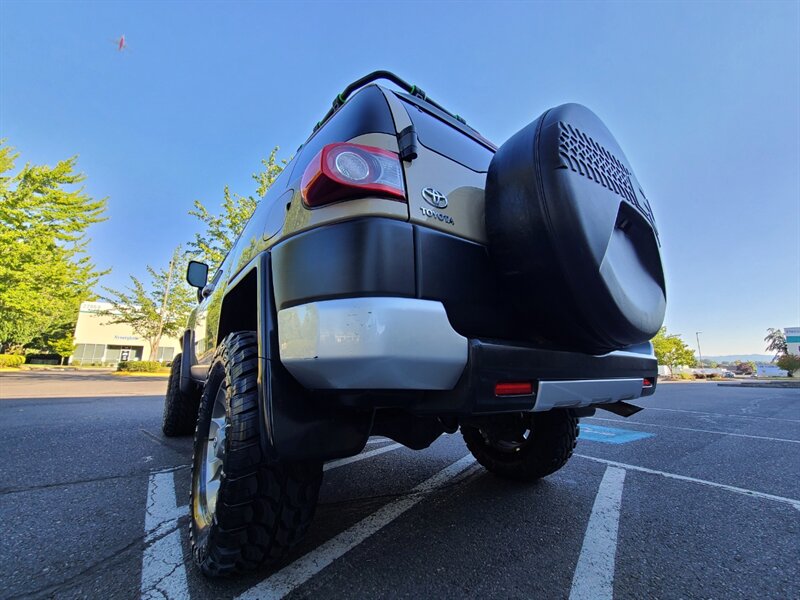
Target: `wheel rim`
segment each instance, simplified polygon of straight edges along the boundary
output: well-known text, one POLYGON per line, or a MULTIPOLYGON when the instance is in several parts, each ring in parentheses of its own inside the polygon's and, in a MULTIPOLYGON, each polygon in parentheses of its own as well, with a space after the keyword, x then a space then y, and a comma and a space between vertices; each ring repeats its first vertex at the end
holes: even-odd
POLYGON ((496 451, 506 454, 512 454, 520 452, 526 446, 531 443, 533 437, 532 424, 530 420, 523 417, 505 425, 505 427, 489 431, 481 429, 480 432, 485 444, 496 451))
POLYGON ((521 432, 514 436, 514 439, 491 439, 487 440, 488 445, 501 452, 508 453, 513 453, 518 452, 528 444, 530 443, 531 437, 531 432, 528 428, 528 430, 521 432))
POLYGON ((214 399, 208 431, 202 450, 199 465, 199 471, 196 481, 199 494, 199 516, 204 525, 210 524, 216 511, 216 505, 218 497, 225 456, 226 429, 225 392, 224 386, 220 386, 214 399))

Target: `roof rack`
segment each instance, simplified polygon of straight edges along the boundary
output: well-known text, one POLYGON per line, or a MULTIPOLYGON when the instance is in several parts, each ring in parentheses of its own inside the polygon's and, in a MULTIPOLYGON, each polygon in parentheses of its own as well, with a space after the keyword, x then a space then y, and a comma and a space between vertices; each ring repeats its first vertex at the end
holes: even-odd
POLYGON ((360 88, 370 83, 380 79, 388 80, 407 92, 412 95, 426 102, 465 125, 468 123, 461 117, 448 111, 439 104, 428 97, 422 89, 415 85, 410 84, 392 72, 384 70, 377 70, 349 84, 342 92, 337 95, 332 104, 331 108, 321 120, 314 126, 314 131, 318 130, 346 101, 351 94, 360 88))

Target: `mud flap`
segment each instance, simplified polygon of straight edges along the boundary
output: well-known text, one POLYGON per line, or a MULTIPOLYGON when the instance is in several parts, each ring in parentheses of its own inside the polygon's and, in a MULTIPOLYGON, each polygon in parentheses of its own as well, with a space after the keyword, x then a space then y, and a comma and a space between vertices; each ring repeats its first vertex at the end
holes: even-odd
POLYGON ((626 418, 631 416, 643 410, 643 407, 639 407, 625 402, 618 402, 614 403, 593 405, 593 407, 607 411, 626 418))
POLYGON ((258 268, 258 287, 259 301, 258 322, 260 371, 259 390, 261 401, 262 426, 266 435, 262 435, 266 455, 282 460, 292 461, 315 460, 328 460, 355 455, 363 449, 370 434, 374 410, 345 409, 316 398, 296 381, 280 362, 277 329, 277 317, 271 280, 270 253, 264 252, 260 258, 258 268))

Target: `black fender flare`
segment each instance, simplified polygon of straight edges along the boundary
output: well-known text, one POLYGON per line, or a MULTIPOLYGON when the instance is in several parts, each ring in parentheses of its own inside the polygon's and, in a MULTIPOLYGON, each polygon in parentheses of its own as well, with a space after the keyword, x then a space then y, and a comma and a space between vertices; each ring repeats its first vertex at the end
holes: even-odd
POLYGON ((297 382, 280 361, 277 314, 272 283, 271 254, 266 250, 256 259, 258 300, 259 387, 263 448, 267 456, 289 461, 328 460, 355 455, 363 449, 370 434, 374 411, 343 408, 316 396, 297 382))

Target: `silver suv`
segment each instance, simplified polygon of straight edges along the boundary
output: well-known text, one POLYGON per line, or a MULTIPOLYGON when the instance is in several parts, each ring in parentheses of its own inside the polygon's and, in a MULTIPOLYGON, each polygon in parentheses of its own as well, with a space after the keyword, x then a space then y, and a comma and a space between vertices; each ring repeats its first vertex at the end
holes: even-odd
POLYGON ((164 408, 163 432, 168 436, 195 433, 191 501, 191 540, 194 558, 205 575, 228 575, 278 560, 303 536, 314 514, 324 461, 358 454, 371 434, 386 436, 414 449, 426 448, 444 432, 461 431, 469 449, 484 468, 509 479, 530 481, 553 473, 567 462, 577 441, 578 419, 600 408, 628 416, 639 409, 624 401, 655 393, 657 364, 649 341, 663 322, 666 299, 658 236, 650 205, 617 142, 594 113, 575 103, 550 109, 498 148, 415 86, 384 70, 349 84, 264 197, 232 250, 209 281, 207 265, 191 262, 187 275, 200 299, 183 336, 183 352, 174 361, 164 408))

